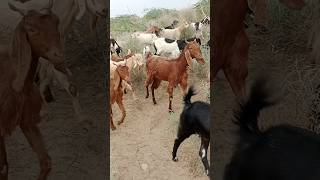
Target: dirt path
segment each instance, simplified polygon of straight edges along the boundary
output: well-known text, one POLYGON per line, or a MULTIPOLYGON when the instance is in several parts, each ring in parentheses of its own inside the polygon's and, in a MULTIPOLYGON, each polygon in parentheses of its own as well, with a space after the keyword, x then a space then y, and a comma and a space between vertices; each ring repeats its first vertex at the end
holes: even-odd
MULTIPOLYGON (((173 109, 176 111, 171 115, 167 112, 168 100, 168 96, 166 92, 166 87, 167 83, 164 81, 155 94, 158 104, 154 106, 151 99, 145 99, 145 90, 141 82, 137 91, 138 101, 134 101, 130 92, 125 97, 125 105, 127 112, 127 116, 124 123, 116 128, 118 129, 111 132, 110 137, 111 150, 110 148, 111 178, 113 180, 132 179, 136 180, 145 179, 159 179, 163 180, 180 179, 184 180, 193 179, 204 180, 209 178, 204 173, 204 169, 198 154, 200 143, 200 139, 195 135, 185 141, 180 147, 178 153, 179 162, 172 162, 171 155, 173 143, 176 136, 177 125, 182 108, 182 94, 179 88, 174 89, 173 109)), ((209 92, 209 86, 205 87, 200 84, 198 78, 190 78, 189 81, 190 84, 194 83, 198 94, 192 98, 192 101, 198 100, 207 101, 207 92, 209 92)), ((120 113, 116 105, 113 105, 115 119, 113 120, 118 121, 120 117, 120 113)))

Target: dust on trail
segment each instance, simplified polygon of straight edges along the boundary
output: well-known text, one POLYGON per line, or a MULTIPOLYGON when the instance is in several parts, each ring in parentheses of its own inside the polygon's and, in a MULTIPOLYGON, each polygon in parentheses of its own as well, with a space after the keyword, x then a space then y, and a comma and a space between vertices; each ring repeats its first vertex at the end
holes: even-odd
MULTIPOLYGON (((151 97, 145 99, 146 90, 141 83, 135 85, 137 94, 139 101, 134 101, 130 92, 124 96, 124 103, 127 114, 124 123, 120 125, 116 125, 117 129, 110 132, 110 158, 111 170, 110 174, 112 180, 132 179, 136 180, 145 179, 156 179, 167 180, 176 179, 187 180, 192 179, 203 180, 207 180, 202 163, 198 154, 200 146, 200 140, 198 136, 194 135, 182 143, 178 151, 178 163, 171 160, 173 143, 176 136, 177 128, 179 117, 183 107, 182 93, 179 87, 174 89, 173 102, 173 109, 175 113, 170 115, 168 112, 168 95, 166 91, 167 83, 163 81, 160 87, 155 92, 155 96, 157 101, 157 105, 153 105, 151 97)), ((209 86, 205 86, 197 78, 189 76, 189 85, 194 84, 197 94, 192 97, 192 102, 197 100, 208 101, 207 95, 209 91, 209 86)), ((113 105, 114 115, 114 123, 116 124, 120 119, 121 114, 117 105, 113 105)))

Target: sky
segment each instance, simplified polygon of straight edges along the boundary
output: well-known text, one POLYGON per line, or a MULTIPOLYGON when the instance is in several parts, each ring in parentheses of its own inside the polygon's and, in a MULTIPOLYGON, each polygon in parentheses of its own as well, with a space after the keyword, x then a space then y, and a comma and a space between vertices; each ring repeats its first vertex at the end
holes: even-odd
POLYGON ((200 0, 111 0, 110 3, 110 17, 115 17, 121 15, 135 14, 139 16, 143 16, 144 14, 144 9, 157 8, 175 9, 179 10, 185 8, 191 7, 194 4, 200 0))

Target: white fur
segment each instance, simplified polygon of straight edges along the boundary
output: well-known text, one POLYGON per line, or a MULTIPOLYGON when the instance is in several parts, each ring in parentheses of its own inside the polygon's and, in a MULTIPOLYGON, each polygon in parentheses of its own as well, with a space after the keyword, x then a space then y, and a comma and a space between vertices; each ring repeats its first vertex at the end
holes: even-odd
POLYGON ((182 31, 186 29, 189 25, 189 24, 185 22, 185 23, 174 29, 164 29, 162 28, 160 32, 160 36, 164 37, 165 38, 176 40, 182 39, 181 38, 182 31))
POLYGON ((152 45, 154 40, 156 40, 158 38, 155 34, 149 33, 140 32, 136 32, 132 34, 131 33, 131 38, 138 40, 139 43, 147 45, 152 45))
POLYGON ((175 41, 171 43, 167 43, 165 40, 165 38, 159 38, 153 42, 157 50, 157 55, 163 56, 164 54, 168 53, 170 58, 176 58, 180 55, 180 51, 178 46, 177 41, 175 41))

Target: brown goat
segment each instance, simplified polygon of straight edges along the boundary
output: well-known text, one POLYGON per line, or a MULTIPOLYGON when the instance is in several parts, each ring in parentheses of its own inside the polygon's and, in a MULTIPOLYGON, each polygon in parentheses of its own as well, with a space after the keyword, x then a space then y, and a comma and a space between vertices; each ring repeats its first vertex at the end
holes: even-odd
POLYGON ((156 26, 152 26, 145 32, 147 33, 151 33, 156 34, 156 36, 160 37, 160 33, 159 35, 160 31, 160 28, 156 26))
MULTIPOLYGON (((246 33, 245 28, 243 23, 245 16, 248 11, 248 7, 247 0, 240 0, 236 1, 232 0, 226 0, 222 1, 215 1, 213 6, 214 18, 214 41, 213 39, 214 47, 214 51, 211 55, 213 60, 211 64, 212 70, 210 80, 213 81, 220 70, 223 70, 225 75, 228 80, 231 87, 234 93, 238 98, 243 96, 245 93, 245 80, 247 76, 248 72, 247 63, 248 58, 248 54, 250 43, 246 33)), ((303 0, 278 0, 282 3, 288 7, 294 9, 301 9, 305 5, 303 0)))
MULTIPOLYGON (((71 29, 72 25, 75 21, 80 19, 84 16, 85 12, 89 12, 86 14, 89 18, 89 21, 91 33, 94 33, 98 20, 107 16, 107 2, 104 0, 55 0, 53 6, 52 11, 57 15, 60 21, 59 26, 59 30, 61 34, 61 39, 64 40, 67 34, 71 29)), ((82 110, 80 105, 79 98, 79 93, 74 81, 70 70, 68 69, 67 73, 62 73, 58 71, 46 60, 41 58, 37 70, 37 78, 40 90, 44 103, 51 103, 54 99, 51 90, 50 85, 53 81, 54 77, 59 83, 66 91, 72 99, 73 107, 76 114, 79 115, 82 110)), ((44 0, 15 0, 25 4, 26 8, 34 7, 35 5, 44 0)))
POLYGON ((46 180, 51 168, 51 161, 44 144, 40 130, 37 125, 40 121, 41 99, 39 89, 34 84, 34 78, 37 65, 39 58, 43 57, 49 60, 59 70, 65 72, 65 67, 58 27, 59 23, 58 17, 51 12, 52 2, 51 0, 48 6, 40 11, 19 9, 9 4, 10 9, 20 13, 23 17, 15 29, 12 40, 7 53, 0 53, 0 72, 3 72, 0 78, 1 85, 0 88, 0 118, 0 179, 8 179, 8 164, 6 156, 4 137, 11 134, 18 125, 30 144, 33 150, 37 155, 40 165, 40 173, 37 180, 46 180))
POLYGON ((110 115, 110 128, 113 130, 117 129, 116 128, 113 122, 113 119, 112 106, 115 102, 117 103, 122 113, 122 115, 121 119, 118 123, 118 125, 119 125, 124 122, 124 119, 126 115, 126 112, 123 103, 123 96, 122 81, 126 81, 127 83, 131 85, 131 82, 129 73, 129 69, 126 65, 126 63, 123 65, 118 65, 110 60, 110 101, 109 105, 110 115))
POLYGON ((158 88, 162 80, 170 82, 168 86, 167 91, 169 95, 169 112, 173 112, 172 107, 173 90, 179 83, 184 93, 186 93, 188 76, 187 71, 188 66, 192 66, 192 59, 195 58, 200 64, 205 64, 205 62, 198 44, 195 40, 187 44, 183 51, 178 58, 173 59, 169 59, 164 57, 156 56, 152 56, 150 52, 147 54, 146 69, 147 75, 145 85, 147 93, 146 98, 150 97, 149 96, 148 86, 152 84, 151 88, 152 92, 153 103, 156 104, 156 101, 154 95, 154 89, 158 88))

